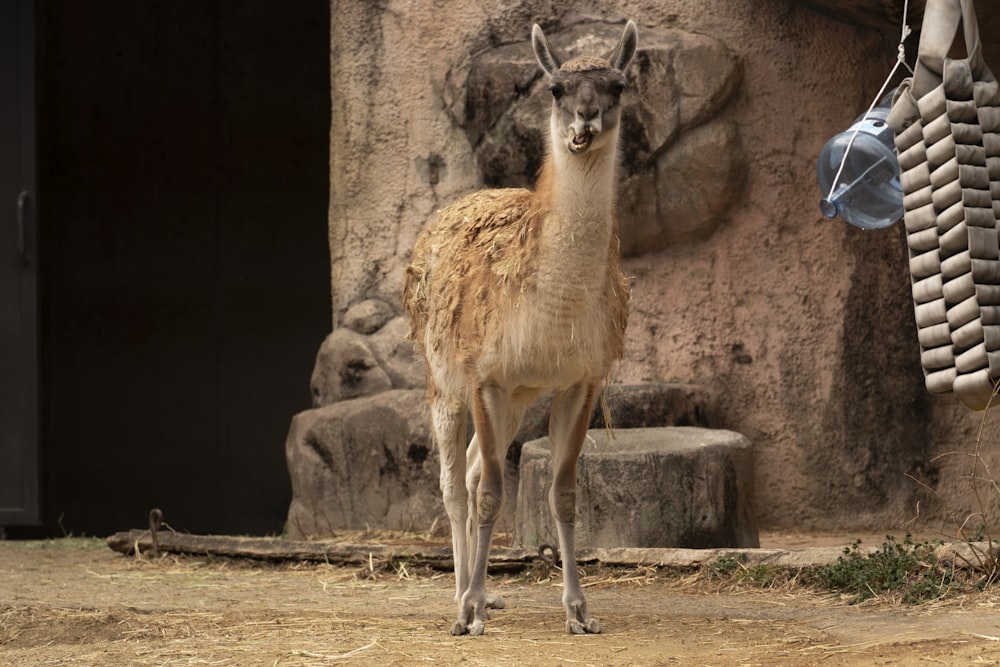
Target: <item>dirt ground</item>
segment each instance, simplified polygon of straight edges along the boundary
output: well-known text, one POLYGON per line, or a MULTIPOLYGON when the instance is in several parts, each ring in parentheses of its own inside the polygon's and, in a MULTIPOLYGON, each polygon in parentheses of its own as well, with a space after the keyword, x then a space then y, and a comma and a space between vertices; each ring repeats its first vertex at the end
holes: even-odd
POLYGON ((540 582, 530 573, 494 577, 490 585, 505 596, 508 608, 494 612, 484 637, 453 637, 447 633, 453 618, 452 575, 428 570, 384 572, 311 563, 273 565, 237 560, 166 556, 156 559, 127 558, 112 551, 99 539, 68 539, 42 542, 0 542, 0 665, 6 667, 52 665, 369 665, 666 665, 705 666, 796 665, 1000 665, 1000 594, 982 594, 913 608, 877 602, 852 605, 835 597, 799 590, 733 590, 696 575, 651 576, 648 571, 602 571, 585 577, 590 606, 605 628, 602 634, 574 638, 564 633, 558 574, 540 582))

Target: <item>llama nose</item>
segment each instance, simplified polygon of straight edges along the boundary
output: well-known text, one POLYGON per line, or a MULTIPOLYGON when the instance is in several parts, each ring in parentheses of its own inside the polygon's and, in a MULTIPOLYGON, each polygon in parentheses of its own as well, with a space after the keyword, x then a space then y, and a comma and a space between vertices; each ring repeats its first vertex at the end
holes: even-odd
POLYGON ((576 113, 577 117, 578 125, 582 125, 583 130, 600 131, 600 109, 593 107, 584 107, 578 109, 576 113))

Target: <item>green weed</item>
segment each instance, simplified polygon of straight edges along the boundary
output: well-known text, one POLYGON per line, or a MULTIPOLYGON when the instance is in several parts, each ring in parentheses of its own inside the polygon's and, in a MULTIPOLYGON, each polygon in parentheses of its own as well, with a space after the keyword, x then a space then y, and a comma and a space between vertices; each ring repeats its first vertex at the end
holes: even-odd
POLYGON ((885 595, 896 596, 904 603, 913 604, 938 599, 947 595, 959 586, 953 566, 938 561, 934 554, 935 545, 929 542, 915 543, 908 533, 901 545, 891 536, 887 536, 882 546, 872 553, 861 553, 859 540, 845 550, 836 563, 814 569, 805 579, 817 587, 852 596, 854 603, 885 595))
POLYGON ((876 597, 912 605, 939 599, 966 590, 985 587, 982 577, 965 569, 957 571, 953 563, 938 560, 934 553, 938 543, 925 542, 915 543, 908 533, 901 544, 893 536, 887 536, 882 546, 871 553, 862 550, 860 540, 846 548, 835 564, 799 569, 759 564, 749 566, 747 554, 721 557, 706 565, 703 571, 710 579, 755 588, 773 588, 784 585, 803 586, 819 591, 834 592, 850 597, 853 604, 876 597))
POLYGON ((748 557, 744 552, 735 557, 723 556, 708 564, 707 571, 710 578, 715 579, 730 580, 740 584, 760 588, 771 588, 777 584, 787 582, 791 575, 787 569, 770 565, 762 564, 747 566, 748 557))

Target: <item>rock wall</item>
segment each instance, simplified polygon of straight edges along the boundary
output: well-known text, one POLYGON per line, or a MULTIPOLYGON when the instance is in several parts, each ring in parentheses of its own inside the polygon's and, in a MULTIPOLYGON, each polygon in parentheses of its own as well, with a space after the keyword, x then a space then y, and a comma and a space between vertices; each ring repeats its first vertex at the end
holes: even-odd
MULTIPOLYGON (((756 509, 760 526, 793 529, 894 528, 918 514, 936 523, 977 509, 968 487, 969 457, 940 455, 973 446, 981 419, 949 397, 931 397, 923 390, 901 228, 868 233, 820 216, 815 160, 825 140, 848 126, 867 106, 894 62, 898 29, 880 31, 836 18, 805 3, 771 0, 593 2, 585 8, 546 0, 446 0, 427 6, 401 2, 357 3, 334 0, 332 15, 332 91, 330 240, 335 334, 349 308, 367 299, 381 299, 397 315, 402 274, 416 236, 442 205, 482 185, 524 184, 540 162, 543 95, 527 41, 531 23, 540 22, 555 45, 568 51, 610 44, 628 16, 639 24, 640 53, 630 72, 635 84, 625 97, 621 209, 626 272, 633 278, 633 304, 625 359, 612 379, 621 384, 675 382, 708 386, 717 398, 721 426, 742 433, 755 445, 756 509)), ((995 440, 1000 428, 988 422, 984 438, 995 440)))

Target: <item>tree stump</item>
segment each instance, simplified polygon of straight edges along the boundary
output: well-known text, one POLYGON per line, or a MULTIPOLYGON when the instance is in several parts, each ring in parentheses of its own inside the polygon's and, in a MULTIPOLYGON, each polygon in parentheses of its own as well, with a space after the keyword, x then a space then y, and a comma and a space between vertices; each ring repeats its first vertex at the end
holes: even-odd
MULTIPOLYGON (((752 504, 753 486, 752 444, 741 434, 725 430, 690 427, 619 429, 609 442, 607 430, 590 430, 579 460, 577 499, 577 544, 581 547, 670 547, 697 548, 723 547, 758 548, 759 542, 752 504)), ((551 465, 548 437, 526 443, 522 449, 516 518, 516 534, 527 548, 545 543, 557 544, 557 533, 549 508, 548 495, 551 484, 551 465)))

